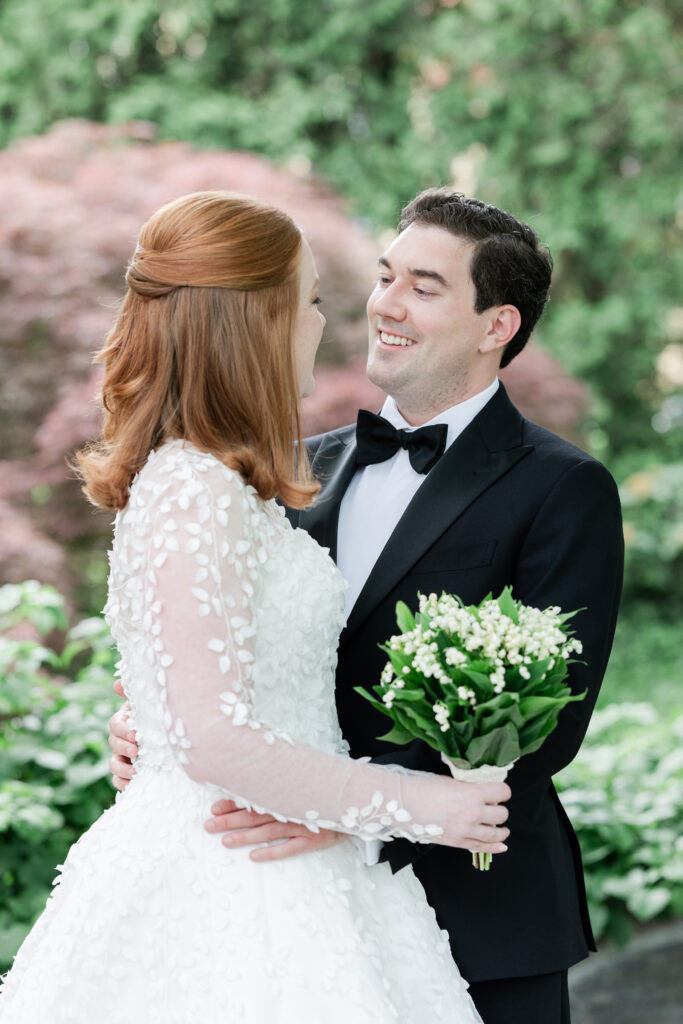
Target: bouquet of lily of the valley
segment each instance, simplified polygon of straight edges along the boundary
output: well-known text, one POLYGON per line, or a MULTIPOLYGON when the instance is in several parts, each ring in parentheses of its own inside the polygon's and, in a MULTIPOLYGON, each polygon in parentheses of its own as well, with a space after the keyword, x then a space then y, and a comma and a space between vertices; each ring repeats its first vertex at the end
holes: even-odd
MULTIPOLYGON (((500 781, 519 757, 537 750, 557 724, 559 713, 568 702, 584 699, 585 694, 573 695, 565 681, 572 654, 581 652, 582 646, 565 624, 576 612, 562 613, 558 606, 540 610, 514 599, 508 586, 496 600, 489 596, 476 606, 467 606, 456 596, 419 595, 419 611, 415 617, 402 601, 395 606, 400 633, 379 646, 389 655, 378 686, 373 687, 376 698, 359 686, 355 689, 395 723, 391 731, 380 738, 400 745, 419 738, 439 752, 455 778, 472 782, 500 781)), ((490 868, 491 854, 473 854, 473 864, 482 871, 490 868)))

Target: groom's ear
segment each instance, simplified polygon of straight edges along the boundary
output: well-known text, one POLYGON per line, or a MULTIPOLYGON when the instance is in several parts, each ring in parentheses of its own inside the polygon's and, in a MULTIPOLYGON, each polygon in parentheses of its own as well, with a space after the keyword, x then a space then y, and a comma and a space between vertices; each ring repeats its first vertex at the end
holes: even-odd
POLYGON ((517 307, 509 304, 493 308, 487 312, 489 316, 489 321, 486 333, 479 346, 479 350, 483 355, 498 351, 502 357, 502 351, 517 333, 521 325, 521 315, 517 307))

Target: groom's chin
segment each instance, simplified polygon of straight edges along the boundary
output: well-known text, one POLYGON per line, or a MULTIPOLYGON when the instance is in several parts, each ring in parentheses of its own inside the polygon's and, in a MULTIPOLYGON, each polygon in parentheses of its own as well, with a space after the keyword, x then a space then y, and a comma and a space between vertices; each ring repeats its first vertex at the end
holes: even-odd
POLYGON ((404 381, 404 373, 399 374, 393 371, 398 369, 384 363, 382 359, 375 356, 374 358, 372 353, 367 361, 366 374, 369 381, 387 394, 395 397, 396 392, 404 381))

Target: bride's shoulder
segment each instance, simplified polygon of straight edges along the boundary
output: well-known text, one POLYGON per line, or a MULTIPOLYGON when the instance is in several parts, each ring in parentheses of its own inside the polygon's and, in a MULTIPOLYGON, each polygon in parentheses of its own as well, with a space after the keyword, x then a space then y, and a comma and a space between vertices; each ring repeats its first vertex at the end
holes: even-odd
POLYGON ((238 507, 253 514, 258 514, 263 503, 254 488, 243 479, 239 472, 231 468, 210 453, 203 451, 187 441, 179 439, 166 442, 157 449, 151 452, 145 464, 135 478, 131 487, 130 502, 131 507, 162 505, 162 510, 172 505, 186 511, 198 507, 214 506, 221 510, 238 507))

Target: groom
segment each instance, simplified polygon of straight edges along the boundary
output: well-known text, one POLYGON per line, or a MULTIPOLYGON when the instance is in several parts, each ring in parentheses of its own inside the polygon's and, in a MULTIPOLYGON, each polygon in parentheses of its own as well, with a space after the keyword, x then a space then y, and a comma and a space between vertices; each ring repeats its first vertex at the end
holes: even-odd
MULTIPOLYGON (((387 730, 386 719, 354 693, 354 686, 377 682, 386 658, 376 646, 396 631, 394 608, 398 599, 415 608, 417 592, 453 592, 473 604, 511 584, 515 598, 541 608, 556 604, 566 611, 581 610, 573 620, 585 663, 571 666, 571 688, 588 696, 567 706, 542 749, 518 762, 509 775, 509 852, 495 857, 490 873, 474 871, 469 853, 440 846, 424 847, 400 840, 384 845, 379 856, 396 871, 411 863, 443 928, 449 932, 453 953, 485 1024, 568 1024, 567 968, 594 949, 577 840, 552 784, 552 777, 574 758, 584 736, 609 655, 620 592, 623 554, 620 512, 616 488, 608 472, 590 456, 524 418, 510 402, 496 375, 524 346, 546 303, 553 263, 531 229, 502 210, 439 188, 418 195, 402 212, 398 236, 380 259, 379 279, 368 302, 369 338, 368 376, 388 394, 380 419, 363 412, 358 424, 309 440, 308 449, 323 490, 313 507, 290 516, 331 552, 349 583, 347 625, 340 638, 336 693, 340 722, 353 755, 424 770, 444 771, 437 754, 419 742, 396 751, 375 738, 387 730)), ((313 836, 304 829, 237 809, 227 801, 213 808, 214 817, 206 826, 231 846, 286 840, 252 852, 253 859, 269 860, 323 847, 344 839, 334 832, 313 836)), ((116 723, 111 741, 115 753, 126 753, 125 727, 116 723)), ((113 759, 114 771, 123 775, 122 759, 113 759)))

